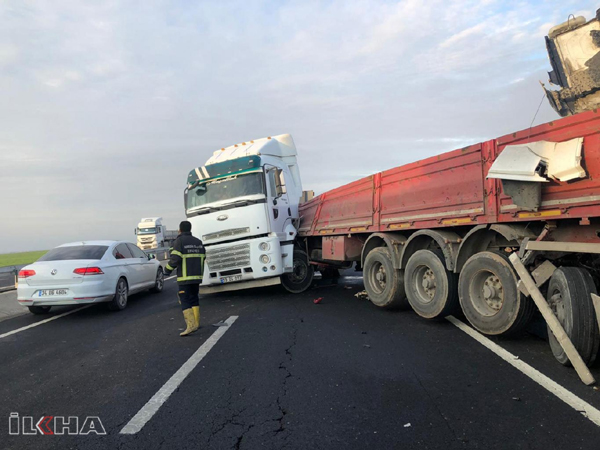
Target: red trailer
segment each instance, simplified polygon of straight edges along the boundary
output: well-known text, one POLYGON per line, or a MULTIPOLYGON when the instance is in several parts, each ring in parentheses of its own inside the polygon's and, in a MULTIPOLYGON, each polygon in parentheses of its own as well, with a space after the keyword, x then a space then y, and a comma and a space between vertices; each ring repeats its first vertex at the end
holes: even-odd
MULTIPOLYGON (((315 266, 337 268, 357 264, 363 268, 365 288, 372 302, 379 307, 410 307, 421 316, 430 319, 447 316, 460 308, 475 328, 488 335, 514 333, 526 326, 536 309, 524 289, 517 286, 518 279, 507 257, 517 251, 546 294, 549 302, 586 362, 592 363, 598 352, 600 337, 590 295, 597 292, 600 268, 600 113, 594 110, 381 172, 324 193, 301 205, 298 245, 300 256, 305 255, 306 268, 296 264, 295 270, 310 277, 315 266), (543 273, 552 273, 549 283, 543 273)), ((566 364, 562 351, 550 335, 555 357, 566 364)))

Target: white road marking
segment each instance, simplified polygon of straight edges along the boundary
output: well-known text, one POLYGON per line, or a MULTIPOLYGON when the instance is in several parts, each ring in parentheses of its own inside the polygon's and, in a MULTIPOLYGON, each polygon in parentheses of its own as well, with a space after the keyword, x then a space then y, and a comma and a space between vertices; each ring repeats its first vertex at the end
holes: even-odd
POLYGON ((446 319, 474 339, 544 388, 587 418, 599 427, 600 425, 600 411, 568 390, 503 348, 490 340, 469 326, 452 316, 448 316, 446 319))
POLYGON ((176 275, 171 276, 164 279, 166 280, 164 281, 172 279, 176 277, 176 275))
POLYGON ((345 279, 352 280, 363 280, 363 276, 344 276, 343 278, 345 279))
POLYGON ((35 323, 31 324, 30 325, 13 330, 0 335, 0 339, 20 332, 49 322, 57 319, 71 314, 82 310, 94 305, 95 304, 89 304, 79 308, 71 310, 66 312, 35 323))
POLYGON ((183 365, 161 388, 138 412, 125 426, 120 432, 120 434, 134 434, 138 433, 168 399, 184 380, 208 353, 236 320, 239 316, 230 316, 225 322, 228 326, 219 327, 199 348, 183 365))

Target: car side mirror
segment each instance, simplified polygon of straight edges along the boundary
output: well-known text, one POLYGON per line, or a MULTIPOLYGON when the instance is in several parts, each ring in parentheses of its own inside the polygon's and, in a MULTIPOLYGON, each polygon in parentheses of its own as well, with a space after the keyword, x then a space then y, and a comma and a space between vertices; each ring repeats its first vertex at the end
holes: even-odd
POLYGON ((156 255, 154 254, 149 254, 148 255, 147 254, 148 260, 152 260, 156 259, 156 255))

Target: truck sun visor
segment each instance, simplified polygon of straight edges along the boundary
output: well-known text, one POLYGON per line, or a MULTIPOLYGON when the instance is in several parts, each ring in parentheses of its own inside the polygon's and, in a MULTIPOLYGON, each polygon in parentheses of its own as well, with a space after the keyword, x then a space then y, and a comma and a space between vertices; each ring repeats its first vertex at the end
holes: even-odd
POLYGON ((586 176, 586 172, 581 165, 583 138, 577 138, 564 142, 555 142, 541 141, 524 144, 506 146, 493 163, 486 178, 495 178, 505 180, 540 182, 547 182, 551 179, 562 181, 568 181, 586 176))
POLYGON ((187 181, 188 185, 188 188, 200 181, 231 174, 237 174, 244 171, 260 168, 261 158, 255 155, 254 156, 242 157, 234 160, 230 160, 205 166, 199 167, 189 172, 187 181))

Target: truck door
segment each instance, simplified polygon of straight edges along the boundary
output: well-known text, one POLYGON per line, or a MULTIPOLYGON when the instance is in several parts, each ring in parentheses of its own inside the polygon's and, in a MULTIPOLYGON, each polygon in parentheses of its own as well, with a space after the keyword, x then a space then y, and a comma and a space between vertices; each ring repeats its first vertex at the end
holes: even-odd
POLYGON ((271 224, 271 231, 277 233, 279 239, 283 241, 286 239, 285 228, 287 222, 291 221, 291 215, 288 194, 285 185, 285 176, 283 170, 273 166, 269 166, 266 173, 268 196, 267 206, 269 213, 271 224))

